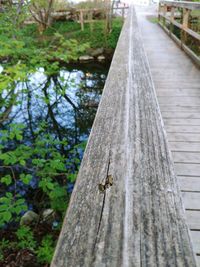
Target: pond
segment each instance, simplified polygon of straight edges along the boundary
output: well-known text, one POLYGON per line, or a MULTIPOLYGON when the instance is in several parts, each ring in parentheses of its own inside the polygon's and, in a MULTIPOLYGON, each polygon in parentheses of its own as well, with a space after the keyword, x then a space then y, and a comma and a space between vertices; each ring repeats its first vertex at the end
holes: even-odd
POLYGON ((110 63, 94 63, 73 64, 61 68, 58 73, 49 76, 45 75, 44 69, 40 68, 34 73, 28 76, 24 82, 16 82, 14 88, 8 89, 1 95, 0 118, 0 148, 2 152, 0 156, 0 175, 1 179, 0 196, 10 203, 9 211, 1 208, 4 203, 0 203, 0 211, 5 218, 0 220, 1 227, 6 228, 15 228, 19 224, 20 218, 27 210, 32 210, 40 215, 46 209, 50 208, 56 211, 57 215, 57 221, 61 222, 71 194, 87 140, 90 132, 107 75, 110 63))

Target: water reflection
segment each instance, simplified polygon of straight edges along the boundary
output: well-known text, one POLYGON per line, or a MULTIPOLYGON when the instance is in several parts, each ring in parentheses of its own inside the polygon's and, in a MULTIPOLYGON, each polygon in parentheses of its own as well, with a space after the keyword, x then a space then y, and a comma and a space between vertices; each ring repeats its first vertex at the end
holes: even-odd
MULTIPOLYGON (((37 72, 29 76, 25 82, 16 82, 13 88, 7 88, 0 97, 0 138, 3 154, 9 152, 10 162, 4 165, 3 158, 0 158, 0 177, 10 175, 13 179, 11 185, 1 184, 0 191, 0 197, 4 196, 5 192, 12 192, 15 198, 25 197, 28 208, 38 212, 45 207, 50 207, 48 189, 44 189, 46 185, 51 185, 53 180, 55 192, 58 185, 64 187, 66 192, 70 193, 73 188, 73 177, 77 172, 83 153, 84 148, 79 145, 86 141, 90 132, 107 75, 109 64, 97 64, 92 64, 72 65, 61 68, 58 73, 49 76, 45 75, 44 69, 40 68, 37 72), (9 139, 4 138, 4 132, 13 130, 12 125, 22 124, 23 134, 23 138, 14 138, 9 139), (27 183, 23 181, 22 175, 28 175, 32 177, 27 183), (38 186, 41 181, 44 181, 43 185, 38 186), (15 159, 11 160, 12 152, 15 159), (23 153, 27 154, 23 159, 23 153)), ((55 209, 59 210, 61 205, 67 206, 58 199, 55 209)))
MULTIPOLYGON (((47 76, 44 73, 44 69, 40 68, 37 72, 29 76, 27 82, 16 84, 15 94, 17 95, 15 103, 10 110, 9 116, 1 125, 2 129, 7 127, 12 123, 22 123, 26 126, 24 130, 24 140, 29 142, 35 138, 38 126, 42 121, 48 123, 48 132, 60 140, 67 138, 70 144, 76 144, 83 140, 86 140, 91 128, 92 124, 106 78, 109 66, 104 64, 96 64, 71 65, 70 67, 62 68, 57 75, 47 76)), ((2 106, 2 112, 6 108, 2 106)))

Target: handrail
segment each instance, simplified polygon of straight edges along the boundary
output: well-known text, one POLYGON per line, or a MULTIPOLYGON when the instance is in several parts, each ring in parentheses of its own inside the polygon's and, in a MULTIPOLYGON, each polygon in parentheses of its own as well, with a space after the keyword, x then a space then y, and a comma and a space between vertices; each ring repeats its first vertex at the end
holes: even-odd
POLYGON ((187 44, 188 38, 189 35, 198 41, 196 42, 200 42, 200 34, 189 28, 189 23, 190 15, 193 10, 200 10, 200 2, 170 1, 161 1, 159 4, 158 17, 159 23, 162 28, 171 36, 171 38, 175 40, 178 45, 180 45, 183 50, 200 66, 200 57, 193 52, 188 46, 187 44), (182 10, 182 23, 177 22, 175 19, 175 14, 177 13, 176 8, 178 8, 182 10), (181 31, 181 38, 179 39, 174 33, 174 26, 178 27, 181 31), (170 27, 167 27, 167 23, 168 25, 170 27))
POLYGON ((92 130, 89 139, 79 173, 60 235, 51 267, 88 267, 107 266, 111 267, 156 266, 196 266, 181 200, 181 196, 174 172, 173 162, 169 150, 165 132, 146 56, 144 50, 135 12, 131 6, 130 12, 124 24, 111 66, 92 130))
POLYGON ((186 8, 192 10, 200 10, 200 4, 199 2, 195 2, 179 1, 160 1, 160 4, 166 4, 168 6, 178 7, 182 8, 186 8))

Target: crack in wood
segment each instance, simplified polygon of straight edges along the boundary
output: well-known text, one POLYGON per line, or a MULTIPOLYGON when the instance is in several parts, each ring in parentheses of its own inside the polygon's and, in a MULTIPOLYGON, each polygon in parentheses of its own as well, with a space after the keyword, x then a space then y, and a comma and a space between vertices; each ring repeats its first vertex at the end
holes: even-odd
POLYGON ((96 241, 95 239, 94 249, 95 249, 101 226, 102 219, 105 205, 106 195, 106 190, 108 187, 113 185, 113 179, 112 175, 109 175, 110 163, 111 163, 110 156, 111 153, 109 151, 109 157, 106 173, 105 184, 103 184, 103 182, 98 185, 99 191, 104 194, 103 199, 101 211, 100 216, 99 222, 97 230, 96 241))

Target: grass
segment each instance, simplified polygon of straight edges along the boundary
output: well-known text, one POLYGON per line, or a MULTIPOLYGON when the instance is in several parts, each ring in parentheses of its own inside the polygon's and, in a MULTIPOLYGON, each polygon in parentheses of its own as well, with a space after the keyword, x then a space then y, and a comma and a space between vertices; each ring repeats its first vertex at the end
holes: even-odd
POLYGON ((156 17, 149 17, 148 20, 153 23, 156 24, 158 23, 158 18, 156 17))
POLYGON ((115 49, 121 30, 123 23, 122 19, 121 18, 117 18, 113 20, 113 28, 111 32, 112 33, 106 34, 105 31, 105 21, 101 20, 97 20, 93 22, 92 26, 88 23, 84 23, 84 31, 81 31, 81 27, 79 23, 75 22, 56 22, 43 34, 47 36, 52 36, 52 35, 57 32, 61 34, 67 38, 68 39, 75 39, 80 43, 89 43, 92 48, 95 48, 102 47, 115 49))

